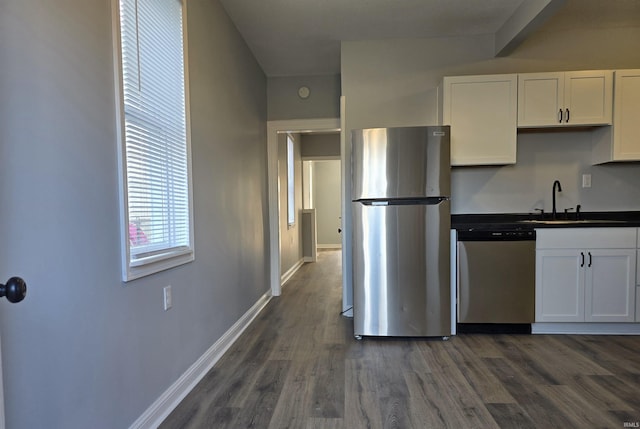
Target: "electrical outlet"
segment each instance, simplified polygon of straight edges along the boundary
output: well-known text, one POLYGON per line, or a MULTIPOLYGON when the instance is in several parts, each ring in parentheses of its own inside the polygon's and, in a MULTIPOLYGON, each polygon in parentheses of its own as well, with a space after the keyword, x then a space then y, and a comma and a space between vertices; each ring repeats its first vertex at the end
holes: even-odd
POLYGON ((582 177, 582 187, 585 188, 590 188, 591 186, 591 174, 583 174, 582 177))
POLYGON ((163 287, 163 295, 164 309, 165 311, 171 308, 172 306, 172 294, 171 285, 170 285, 163 287))

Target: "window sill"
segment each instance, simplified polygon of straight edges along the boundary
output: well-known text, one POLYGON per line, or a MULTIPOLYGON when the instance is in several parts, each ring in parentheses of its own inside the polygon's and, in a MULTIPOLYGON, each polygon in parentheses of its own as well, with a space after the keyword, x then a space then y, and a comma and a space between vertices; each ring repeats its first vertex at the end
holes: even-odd
POLYGON ((194 261, 194 251, 191 249, 172 252, 140 259, 127 264, 128 268, 123 274, 123 281, 126 282, 147 276, 176 267, 194 261))

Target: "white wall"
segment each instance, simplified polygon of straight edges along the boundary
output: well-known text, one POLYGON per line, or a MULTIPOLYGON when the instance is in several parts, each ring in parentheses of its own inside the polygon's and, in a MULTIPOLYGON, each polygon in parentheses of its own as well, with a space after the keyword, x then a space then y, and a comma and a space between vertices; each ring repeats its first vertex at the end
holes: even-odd
POLYGON ((328 160, 326 161, 312 161, 313 165, 312 173, 313 177, 312 181, 313 187, 313 206, 316 210, 317 228, 317 242, 319 247, 341 247, 341 234, 338 233, 338 228, 342 228, 340 220, 341 214, 341 165, 340 160, 328 160))
POLYGON ((120 250, 111 11, 111 0, 68 0, 64 1, 2 0, 0 7, 0 167, 0 278, 22 275, 29 285, 28 295, 20 305, 0 301, 0 320, 7 427, 13 429, 54 428, 127 428, 269 289, 266 169, 266 77, 216 0, 188 0, 196 261, 192 263, 126 284, 120 281, 120 250), (162 287, 173 285, 173 309, 162 310, 162 287))

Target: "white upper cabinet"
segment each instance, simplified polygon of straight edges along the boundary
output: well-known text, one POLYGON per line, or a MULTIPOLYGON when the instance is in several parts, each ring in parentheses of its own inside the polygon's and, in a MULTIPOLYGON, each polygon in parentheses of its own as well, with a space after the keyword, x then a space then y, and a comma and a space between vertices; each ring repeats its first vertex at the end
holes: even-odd
POLYGON ((443 81, 443 125, 451 125, 451 162, 452 166, 475 165, 497 165, 512 164, 516 162, 517 116, 517 74, 493 75, 445 77, 443 81))
POLYGON ((609 130, 600 130, 594 134, 594 141, 593 160, 596 164, 615 161, 640 161, 640 69, 635 70, 618 70, 614 72, 614 90, 613 127, 609 130))
POLYGON ((612 123, 613 83, 613 73, 609 71, 579 71, 575 72, 537 73, 518 74, 518 127, 546 127, 608 125, 612 123))

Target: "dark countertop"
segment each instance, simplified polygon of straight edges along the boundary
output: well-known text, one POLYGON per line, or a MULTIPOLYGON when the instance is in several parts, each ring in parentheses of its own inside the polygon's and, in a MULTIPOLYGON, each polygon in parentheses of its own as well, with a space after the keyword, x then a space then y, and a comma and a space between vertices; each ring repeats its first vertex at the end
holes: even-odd
POLYGON ((451 219, 451 228, 458 230, 531 230, 537 228, 560 228, 593 227, 640 227, 640 211, 616 211, 612 212, 581 212, 576 219, 576 213, 558 213, 554 221, 549 213, 539 214, 517 213, 495 214, 452 214, 451 219))

